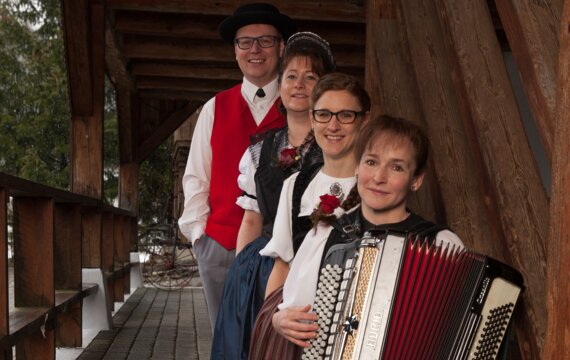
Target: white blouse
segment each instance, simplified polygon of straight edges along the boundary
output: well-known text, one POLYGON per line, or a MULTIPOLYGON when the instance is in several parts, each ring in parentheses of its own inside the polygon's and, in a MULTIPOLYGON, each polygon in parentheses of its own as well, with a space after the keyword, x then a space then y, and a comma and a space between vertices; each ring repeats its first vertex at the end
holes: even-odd
POLYGON ((251 196, 244 195, 237 197, 236 204, 245 210, 251 210, 260 213, 258 203, 255 197, 257 196, 256 192, 255 175, 257 168, 253 160, 249 146, 244 153, 239 163, 239 171, 240 173, 237 180, 239 188, 251 196))
MULTIPOLYGON (((259 252, 263 256, 278 257, 286 262, 290 262, 294 257, 292 233, 292 222, 291 215, 293 190, 298 174, 297 172, 285 180, 281 193, 273 230, 273 237, 265 247, 259 252)), ((311 181, 304 192, 301 199, 299 216, 309 216, 320 201, 319 197, 325 194, 331 194, 331 187, 340 187, 345 199, 356 182, 356 177, 342 178, 336 178, 326 175, 320 170, 311 181)))

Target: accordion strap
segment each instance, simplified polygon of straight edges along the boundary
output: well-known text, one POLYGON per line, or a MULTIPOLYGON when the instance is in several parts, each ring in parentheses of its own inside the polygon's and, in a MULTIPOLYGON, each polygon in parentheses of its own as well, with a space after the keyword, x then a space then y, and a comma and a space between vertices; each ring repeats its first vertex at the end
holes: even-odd
POLYGON ((331 226, 342 234, 346 234, 351 240, 358 240, 361 238, 358 234, 360 231, 360 220, 357 211, 357 216, 354 222, 351 222, 349 216, 342 216, 331 223, 331 226))

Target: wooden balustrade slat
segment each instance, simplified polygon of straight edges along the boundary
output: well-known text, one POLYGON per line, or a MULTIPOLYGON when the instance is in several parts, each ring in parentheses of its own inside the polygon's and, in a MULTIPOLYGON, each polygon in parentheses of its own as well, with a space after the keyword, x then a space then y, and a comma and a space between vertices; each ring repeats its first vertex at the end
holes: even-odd
POLYGON ((7 248, 8 250, 7 241, 7 199, 6 190, 0 187, 0 289, 6 290, 0 292, 0 337, 1 337, 9 333, 9 311, 8 313, 9 306, 9 299, 7 290, 9 286, 8 281, 8 265, 7 248))

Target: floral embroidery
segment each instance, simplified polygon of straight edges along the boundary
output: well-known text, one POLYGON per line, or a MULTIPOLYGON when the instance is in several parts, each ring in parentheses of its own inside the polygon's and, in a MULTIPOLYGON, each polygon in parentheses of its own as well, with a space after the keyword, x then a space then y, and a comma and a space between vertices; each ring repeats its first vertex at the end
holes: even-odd
POLYGON ((300 157, 297 152, 297 148, 284 148, 280 153, 278 160, 279 166, 284 170, 289 168, 293 166, 300 158, 300 157))

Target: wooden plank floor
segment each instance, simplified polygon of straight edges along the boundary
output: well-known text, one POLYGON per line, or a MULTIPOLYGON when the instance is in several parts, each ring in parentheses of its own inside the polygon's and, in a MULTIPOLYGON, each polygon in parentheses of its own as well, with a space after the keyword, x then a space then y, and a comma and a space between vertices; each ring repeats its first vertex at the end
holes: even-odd
POLYGON ((85 349, 77 359, 82 360, 117 360, 168 359, 205 360, 210 358, 210 354, 212 333, 202 288, 187 288, 179 290, 169 291, 160 290, 150 287, 137 289, 127 300, 113 317, 113 330, 101 331, 85 349))

